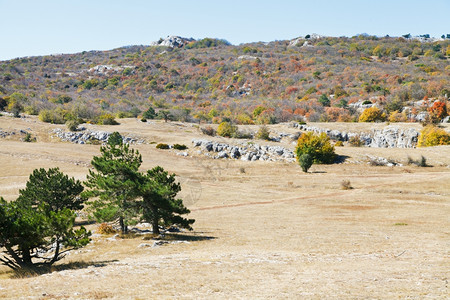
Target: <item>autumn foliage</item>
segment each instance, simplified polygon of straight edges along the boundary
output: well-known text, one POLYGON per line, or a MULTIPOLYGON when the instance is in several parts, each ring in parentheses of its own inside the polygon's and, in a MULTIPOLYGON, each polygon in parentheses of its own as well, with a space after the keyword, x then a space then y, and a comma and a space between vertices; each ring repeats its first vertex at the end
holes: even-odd
POLYGON ((442 129, 432 125, 427 125, 421 132, 419 136, 418 142, 418 146, 421 147, 435 146, 442 145, 450 145, 450 134, 446 132, 446 131, 442 129))
POLYGON ((373 106, 364 110, 362 114, 361 114, 359 118, 359 122, 380 122, 385 120, 386 118, 385 114, 377 107, 373 106))
POLYGON ((319 135, 315 135, 312 131, 301 135, 297 142, 296 153, 297 158, 300 163, 300 158, 305 154, 310 155, 314 163, 323 164, 330 164, 334 162, 335 158, 334 146, 331 144, 330 139, 324 132, 319 135))

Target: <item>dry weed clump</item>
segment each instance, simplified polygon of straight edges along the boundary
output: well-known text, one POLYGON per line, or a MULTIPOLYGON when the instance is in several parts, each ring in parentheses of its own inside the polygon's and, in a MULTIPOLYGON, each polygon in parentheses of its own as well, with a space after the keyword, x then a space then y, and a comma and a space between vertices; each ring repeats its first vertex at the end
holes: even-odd
POLYGON ((112 234, 117 233, 117 230, 114 229, 112 225, 106 223, 102 223, 98 226, 97 231, 97 233, 102 234, 112 234))
POLYGON ((350 190, 354 188, 351 185, 351 184, 350 180, 344 180, 339 184, 341 185, 341 189, 344 190, 350 190))
POLYGON ((407 164, 410 165, 415 165, 419 167, 427 167, 429 166, 426 161, 426 158, 422 155, 420 159, 416 160, 412 159, 409 155, 407 158, 407 164))

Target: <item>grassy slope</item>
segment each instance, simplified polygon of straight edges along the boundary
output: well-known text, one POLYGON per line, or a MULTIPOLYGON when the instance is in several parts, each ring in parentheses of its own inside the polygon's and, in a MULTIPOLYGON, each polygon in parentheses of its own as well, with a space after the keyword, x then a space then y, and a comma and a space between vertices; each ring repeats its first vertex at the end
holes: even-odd
MULTIPOLYGON (((191 148, 192 156, 185 158, 168 151, 156 150, 153 144, 136 146, 143 155, 145 169, 158 164, 179 175, 183 186, 183 198, 188 199, 192 217, 196 219, 195 232, 188 234, 189 243, 169 244, 154 248, 137 248, 140 243, 153 243, 139 238, 125 240, 109 241, 103 236, 94 238, 93 243, 63 260, 52 273, 32 278, 13 278, 7 269, 0 267, 0 298, 117 298, 145 299, 158 297, 215 298, 296 298, 300 297, 337 298, 367 298, 421 297, 444 298, 449 293, 446 281, 449 267, 447 246, 449 222, 450 176, 450 146, 419 149, 394 149, 338 148, 337 153, 350 156, 351 161, 368 154, 404 160, 407 154, 416 157, 423 155, 435 166, 431 168, 405 167, 372 167, 365 164, 316 165, 311 168, 312 173, 304 174, 296 164, 212 160, 196 156, 191 148), (353 190, 341 190, 341 180, 350 180, 353 190), (191 187, 202 189, 199 199, 190 197, 191 187), (83 262, 74 266, 69 262, 83 262)), ((39 137, 36 144, 0 139, 0 194, 13 199, 33 168, 59 166, 64 172, 81 179, 85 176, 90 159, 99 153, 98 146, 61 143, 50 139, 47 131, 56 126, 35 122, 34 118, 22 120, 1 117, 0 128, 29 129, 39 137)), ((188 125, 159 122, 144 124, 134 119, 125 119, 120 126, 101 128, 139 135, 150 141, 190 144, 191 139, 199 136, 197 129, 188 125)))

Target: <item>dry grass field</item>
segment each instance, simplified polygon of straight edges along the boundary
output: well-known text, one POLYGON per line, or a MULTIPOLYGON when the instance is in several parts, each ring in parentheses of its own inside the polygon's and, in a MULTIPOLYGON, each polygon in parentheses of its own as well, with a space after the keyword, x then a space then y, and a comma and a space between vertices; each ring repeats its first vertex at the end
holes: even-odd
MULTIPOLYGON (((0 266, 0 299, 164 299, 168 298, 197 299, 258 299, 262 298, 331 299, 449 299, 450 268, 450 146, 412 149, 385 149, 341 147, 336 148, 337 154, 348 156, 346 163, 331 165, 313 165, 309 173, 303 173, 298 165, 278 162, 246 162, 239 160, 215 160, 200 156, 191 146, 191 138, 204 137, 197 128, 189 124, 156 122, 143 123, 136 119, 122 119, 120 126, 105 126, 85 125, 91 129, 120 132, 144 138, 149 143, 134 146, 143 156, 143 170, 158 165, 178 174, 183 188, 181 195, 192 212, 189 217, 196 218, 195 231, 166 236, 170 242, 156 247, 138 247, 144 243, 153 244, 152 240, 143 240, 142 236, 126 239, 95 235, 91 244, 71 254, 54 267, 53 272, 37 276, 20 276, 0 266), (367 155, 389 158, 404 163, 409 156, 417 160, 423 154, 432 167, 403 166, 389 167, 368 165, 365 161, 367 155), (157 150, 152 142, 181 143, 190 147, 188 157, 178 156, 174 150, 157 150), (353 189, 343 190, 341 182, 348 179, 353 189)), ((64 143, 50 136, 51 129, 65 126, 44 124, 33 117, 18 119, 2 116, 0 120, 0 131, 27 130, 37 137, 37 143, 20 142, 18 135, 0 139, 0 195, 9 201, 15 198, 34 168, 58 166, 66 173, 79 179, 85 179, 92 157, 99 154, 99 146, 64 143)), ((334 129, 354 127, 366 131, 368 124, 330 124, 315 125, 334 129)), ((271 131, 289 132, 294 130, 284 125, 273 125, 271 131)), ((91 225, 94 232, 97 225, 91 225)))

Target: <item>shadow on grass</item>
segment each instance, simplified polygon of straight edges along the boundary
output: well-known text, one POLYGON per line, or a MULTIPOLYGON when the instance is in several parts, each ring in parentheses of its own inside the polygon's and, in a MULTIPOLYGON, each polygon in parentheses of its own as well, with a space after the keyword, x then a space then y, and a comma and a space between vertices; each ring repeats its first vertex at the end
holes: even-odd
POLYGON ((216 237, 210 236, 205 236, 193 234, 189 234, 171 233, 167 233, 164 238, 164 239, 168 240, 183 241, 200 241, 211 240, 216 239, 216 237))
POLYGON ((26 278, 33 277, 54 272, 58 272, 68 270, 75 270, 82 269, 90 267, 100 268, 105 266, 110 263, 118 261, 119 260, 109 260, 107 261, 92 261, 88 262, 84 261, 65 263, 50 266, 46 265, 40 265, 30 269, 8 270, 3 272, 2 271, 0 275, 6 275, 7 277, 16 279, 19 278, 26 278))
POLYGON ((210 236, 198 235, 198 233, 188 234, 190 233, 166 233, 163 235, 148 235, 143 239, 146 240, 153 240, 174 241, 187 241, 192 242, 210 240, 216 239, 216 237, 210 236))
POLYGON ((344 155, 336 155, 336 157, 334 163, 336 164, 340 164, 345 162, 346 160, 347 159, 351 157, 344 155))

